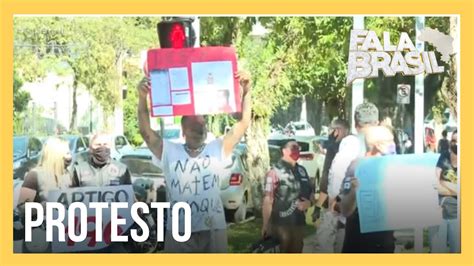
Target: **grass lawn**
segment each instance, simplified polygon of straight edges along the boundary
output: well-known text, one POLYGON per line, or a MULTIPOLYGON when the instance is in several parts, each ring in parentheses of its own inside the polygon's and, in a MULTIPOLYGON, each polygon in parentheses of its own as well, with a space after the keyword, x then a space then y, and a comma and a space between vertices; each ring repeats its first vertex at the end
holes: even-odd
MULTIPOLYGON (((261 218, 259 218, 240 224, 232 224, 228 229, 228 246, 229 244, 228 253, 246 253, 250 252, 251 245, 259 241, 261 236, 262 220, 261 218)), ((315 228, 312 224, 311 217, 312 212, 312 208, 308 210, 306 217, 307 222, 305 236, 307 236, 315 233, 315 228)))

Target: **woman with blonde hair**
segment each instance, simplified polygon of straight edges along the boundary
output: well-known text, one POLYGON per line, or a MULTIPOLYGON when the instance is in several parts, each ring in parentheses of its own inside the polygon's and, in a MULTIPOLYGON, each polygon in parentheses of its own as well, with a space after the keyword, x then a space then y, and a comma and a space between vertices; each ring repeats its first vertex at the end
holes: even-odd
POLYGON ((63 189, 69 187, 71 183, 71 178, 68 167, 71 164, 72 158, 69 148, 68 142, 51 136, 45 143, 38 166, 30 171, 26 176, 20 192, 18 205, 33 201, 41 203, 47 201, 48 191, 53 190, 63 189))
MULTIPOLYGON (((17 210, 21 220, 24 221, 24 206, 26 202, 38 202, 44 205, 48 200, 48 193, 51 191, 65 189, 71 187, 71 175, 68 166, 72 163, 72 158, 69 147, 68 142, 64 140, 55 137, 51 137, 45 143, 38 166, 27 173, 27 174, 20 190, 17 210)), ((46 252, 50 246, 45 239, 45 234, 42 228, 35 228, 32 242, 24 243, 24 248, 26 252, 46 252)))

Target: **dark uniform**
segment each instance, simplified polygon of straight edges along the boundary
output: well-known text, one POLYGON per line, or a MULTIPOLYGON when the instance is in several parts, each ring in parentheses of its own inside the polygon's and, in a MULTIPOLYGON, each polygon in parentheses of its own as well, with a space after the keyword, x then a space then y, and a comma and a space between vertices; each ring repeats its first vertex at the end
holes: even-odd
MULTIPOLYGON (((104 166, 98 166, 94 164, 92 160, 79 162, 74 165, 73 170, 72 187, 97 187, 123 185, 131 185, 131 175, 126 165, 112 159, 110 159, 104 166)), ((106 248, 99 251, 94 251, 94 253, 124 253, 128 252, 124 247, 122 243, 113 243, 106 248)))
POLYGON ((93 162, 87 162, 83 161, 75 164, 73 170, 73 174, 72 187, 84 187, 88 186, 97 187, 119 185, 131 184, 131 177, 129 171, 125 165, 117 161, 111 159, 107 164, 101 167, 93 165, 93 162))
POLYGON ((305 220, 305 213, 297 209, 297 203, 299 199, 304 199, 310 200, 313 190, 309 180, 308 174, 303 166, 296 164, 294 167, 287 162, 280 160, 269 172, 266 180, 265 191, 273 195, 273 202, 272 211, 270 219, 270 223, 272 227, 272 233, 278 237, 280 241, 280 246, 283 251, 293 252, 301 252, 303 244, 303 239, 305 220))

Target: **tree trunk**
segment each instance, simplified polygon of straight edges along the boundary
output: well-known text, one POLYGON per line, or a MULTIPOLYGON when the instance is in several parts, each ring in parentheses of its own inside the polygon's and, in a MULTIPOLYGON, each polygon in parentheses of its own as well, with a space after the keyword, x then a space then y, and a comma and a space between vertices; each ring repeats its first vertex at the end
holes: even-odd
POLYGON ((314 128, 315 132, 316 135, 320 135, 321 129, 322 124, 323 126, 323 121, 324 119, 322 109, 322 102, 315 98, 317 97, 306 96, 306 101, 307 119, 309 124, 314 128))
POLYGON ((73 87, 72 104, 72 111, 70 124, 69 129, 70 133, 71 132, 75 131, 76 127, 77 109, 77 101, 76 97, 78 84, 76 79, 74 79, 73 83, 73 87))
POLYGON ((263 196, 263 187, 264 179, 269 168, 269 156, 267 138, 267 128, 269 124, 269 118, 254 118, 250 127, 247 131, 245 136, 247 147, 247 156, 246 161, 249 171, 249 177, 251 184, 251 198, 254 208, 254 213, 257 217, 261 217, 261 211, 263 196))
POLYGON ((124 128, 123 123, 124 119, 123 110, 123 93, 122 89, 123 85, 123 62, 126 56, 126 51, 119 51, 115 62, 116 66, 117 81, 116 82, 118 96, 115 103, 114 110, 114 118, 112 121, 112 125, 109 127, 112 128, 116 134, 123 134, 124 128))

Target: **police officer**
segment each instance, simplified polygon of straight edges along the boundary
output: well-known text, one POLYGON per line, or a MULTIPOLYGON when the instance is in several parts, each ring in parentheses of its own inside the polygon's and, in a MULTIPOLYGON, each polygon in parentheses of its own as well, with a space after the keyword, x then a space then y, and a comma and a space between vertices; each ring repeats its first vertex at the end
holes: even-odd
MULTIPOLYGON (((98 133, 91 138, 89 150, 90 155, 87 161, 76 162, 73 168, 72 187, 99 187, 121 185, 131 185, 131 176, 127 166, 111 158, 111 153, 112 141, 110 135, 103 133, 98 133)), ((121 243, 112 244, 106 248, 95 252, 104 253, 123 253, 128 252, 124 245, 121 243)))
POLYGON ((90 155, 89 160, 79 162, 74 165, 72 185, 74 187, 82 187, 89 186, 96 187, 131 184, 131 177, 126 165, 112 159, 110 155, 112 146, 111 137, 106 134, 100 133, 95 135, 91 138, 90 151, 90 155))
POLYGON ((281 160, 267 173, 264 190, 265 194, 263 202, 263 221, 262 236, 265 237, 271 235, 277 237, 280 242, 280 251, 283 253, 301 253, 303 249, 303 244, 305 220, 305 212, 311 205, 310 199, 313 199, 313 189, 310 183, 308 175, 304 167, 296 163, 300 156, 300 148, 297 142, 293 139, 286 139, 280 143, 282 154, 281 160))

